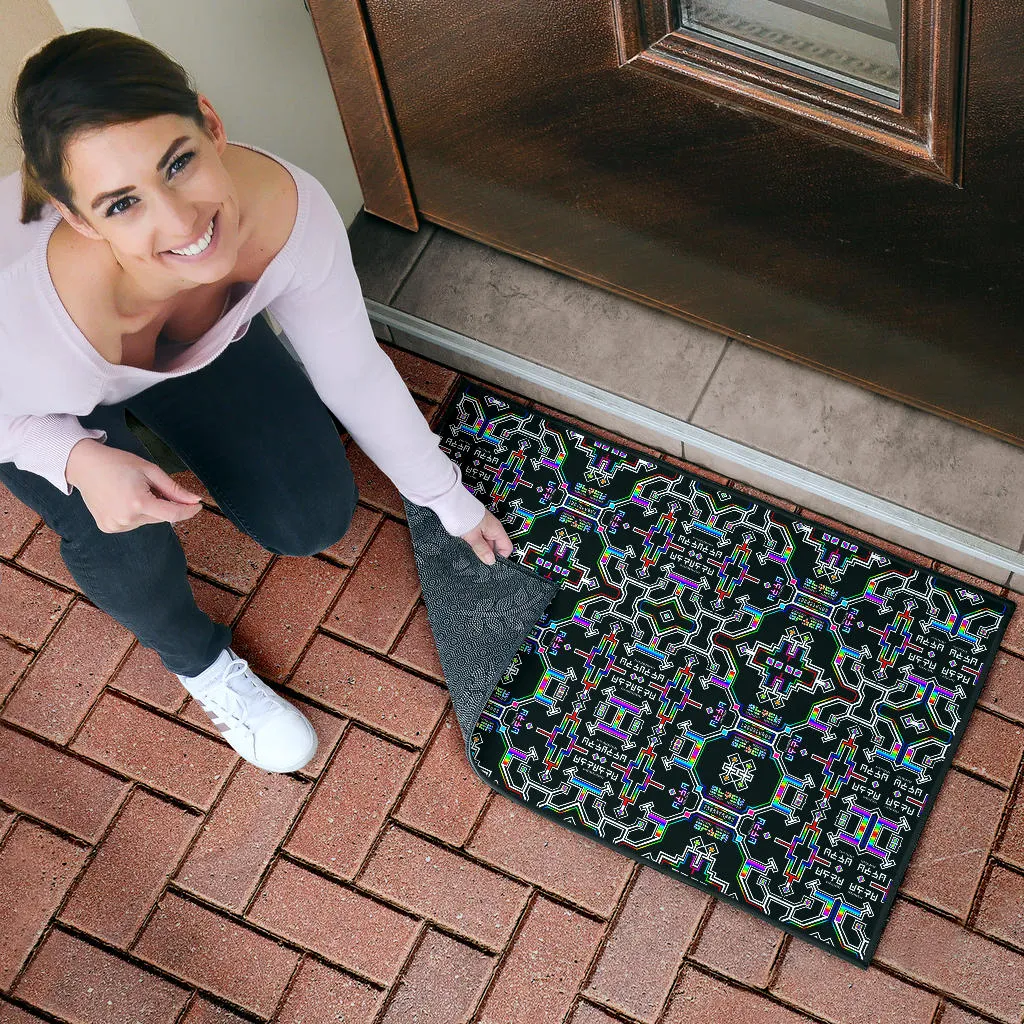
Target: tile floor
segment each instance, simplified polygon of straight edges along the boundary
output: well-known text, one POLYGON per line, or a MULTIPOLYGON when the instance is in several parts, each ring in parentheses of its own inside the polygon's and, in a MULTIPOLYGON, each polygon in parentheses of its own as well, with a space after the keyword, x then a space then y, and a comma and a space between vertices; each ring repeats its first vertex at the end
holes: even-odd
MULTIPOLYGON (((656 410, 1017 551, 1024 551, 1024 449, 584 283, 426 223, 414 234, 362 212, 351 229, 353 253, 366 296, 656 410)), ((634 425, 512 380, 469 361, 453 366, 545 401, 726 475, 785 495, 794 502, 905 544, 908 536, 810 493, 754 477, 749 470, 696 447, 640 433, 634 425)), ((1012 580, 934 542, 919 542, 929 553, 996 582, 1024 589, 1024 575, 1012 580)), ((423 352, 413 339, 393 331, 397 344, 423 352)))
MULTIPOLYGON (((199 603, 216 619, 234 625, 235 648, 309 715, 320 735, 320 752, 308 769, 289 777, 261 774, 235 756, 151 653, 75 591, 49 529, 0 488, 0 1024, 58 1021, 70 1024, 230 1024, 247 1020, 299 1024, 575 1024, 728 1022, 950 1024, 1021 1021, 1024 1001, 1024 609, 1015 618, 908 872, 874 964, 866 973, 514 805, 479 782, 468 766, 430 636, 400 500, 391 483, 349 442, 362 503, 345 539, 312 558, 273 557, 234 529, 209 499, 201 515, 178 527, 199 603)), ((458 380, 446 368, 386 347, 429 418, 458 380)))

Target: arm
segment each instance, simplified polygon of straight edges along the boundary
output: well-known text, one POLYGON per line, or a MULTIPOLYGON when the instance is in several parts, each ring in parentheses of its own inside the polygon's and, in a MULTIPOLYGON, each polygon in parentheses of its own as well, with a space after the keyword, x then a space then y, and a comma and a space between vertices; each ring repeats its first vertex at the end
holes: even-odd
POLYGON ((487 508, 463 486, 460 468, 437 448, 441 437, 433 433, 394 366, 373 335, 352 261, 345 225, 325 189, 311 176, 307 177, 311 206, 293 283, 268 306, 287 335, 322 400, 346 428, 365 454, 382 470, 411 503, 432 508, 449 534, 460 537, 481 523, 487 508))
POLYGON ((66 478, 67 464, 72 451, 79 441, 89 438, 99 441, 107 441, 106 431, 84 428, 75 416, 67 414, 54 414, 42 416, 25 415, 13 416, 0 414, 0 462, 12 462, 20 469, 36 473, 46 479, 65 494, 71 495, 73 487, 66 478))

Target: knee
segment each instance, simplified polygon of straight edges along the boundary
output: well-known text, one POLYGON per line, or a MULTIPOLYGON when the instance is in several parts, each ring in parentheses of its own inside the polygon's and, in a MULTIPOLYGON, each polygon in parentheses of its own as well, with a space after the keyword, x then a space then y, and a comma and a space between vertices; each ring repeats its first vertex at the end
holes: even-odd
POLYGON ((279 509, 273 520, 257 537, 263 547, 275 554, 295 556, 308 556, 324 551, 342 538, 349 529, 357 503, 358 493, 353 484, 350 492, 333 500, 318 499, 313 507, 297 507, 289 514, 279 509))

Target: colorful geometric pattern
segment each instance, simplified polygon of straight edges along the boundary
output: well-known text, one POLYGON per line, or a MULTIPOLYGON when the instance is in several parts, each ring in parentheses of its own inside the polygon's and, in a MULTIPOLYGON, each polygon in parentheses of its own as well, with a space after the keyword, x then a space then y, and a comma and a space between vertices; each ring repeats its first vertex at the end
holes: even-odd
POLYGON ((734 903, 864 967, 870 961, 908 861, 967 722, 1014 606, 1010 601, 872 548, 865 543, 467 384, 447 405, 437 429, 443 449, 461 466, 464 481, 501 520, 516 547, 511 558, 562 588, 513 660, 469 736, 468 753, 476 771, 490 786, 575 830, 734 903))

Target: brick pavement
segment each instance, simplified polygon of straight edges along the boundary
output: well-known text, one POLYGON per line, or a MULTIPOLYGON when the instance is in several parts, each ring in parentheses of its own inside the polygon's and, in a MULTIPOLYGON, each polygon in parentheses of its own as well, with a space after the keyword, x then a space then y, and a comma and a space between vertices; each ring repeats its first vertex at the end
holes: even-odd
MULTIPOLYGON (((235 626, 235 648, 311 717, 322 748, 308 769, 287 777, 262 774, 235 756, 155 656, 76 592, 51 531, 0 487, 0 1024, 58 1021, 74 1024, 232 1024, 252 1020, 297 1024, 460 1024, 585 1024, 749 1021, 932 1024, 1022 1020, 1024 994, 1024 610, 1015 617, 908 873, 873 966, 863 972, 730 907, 532 814, 479 783, 467 764, 426 621, 402 506, 394 487, 349 441, 362 501, 346 538, 312 559, 273 557, 234 529, 213 503, 179 529, 197 598, 212 617, 235 626)), ((455 373, 388 347, 425 414, 432 416, 456 382, 455 373)))

